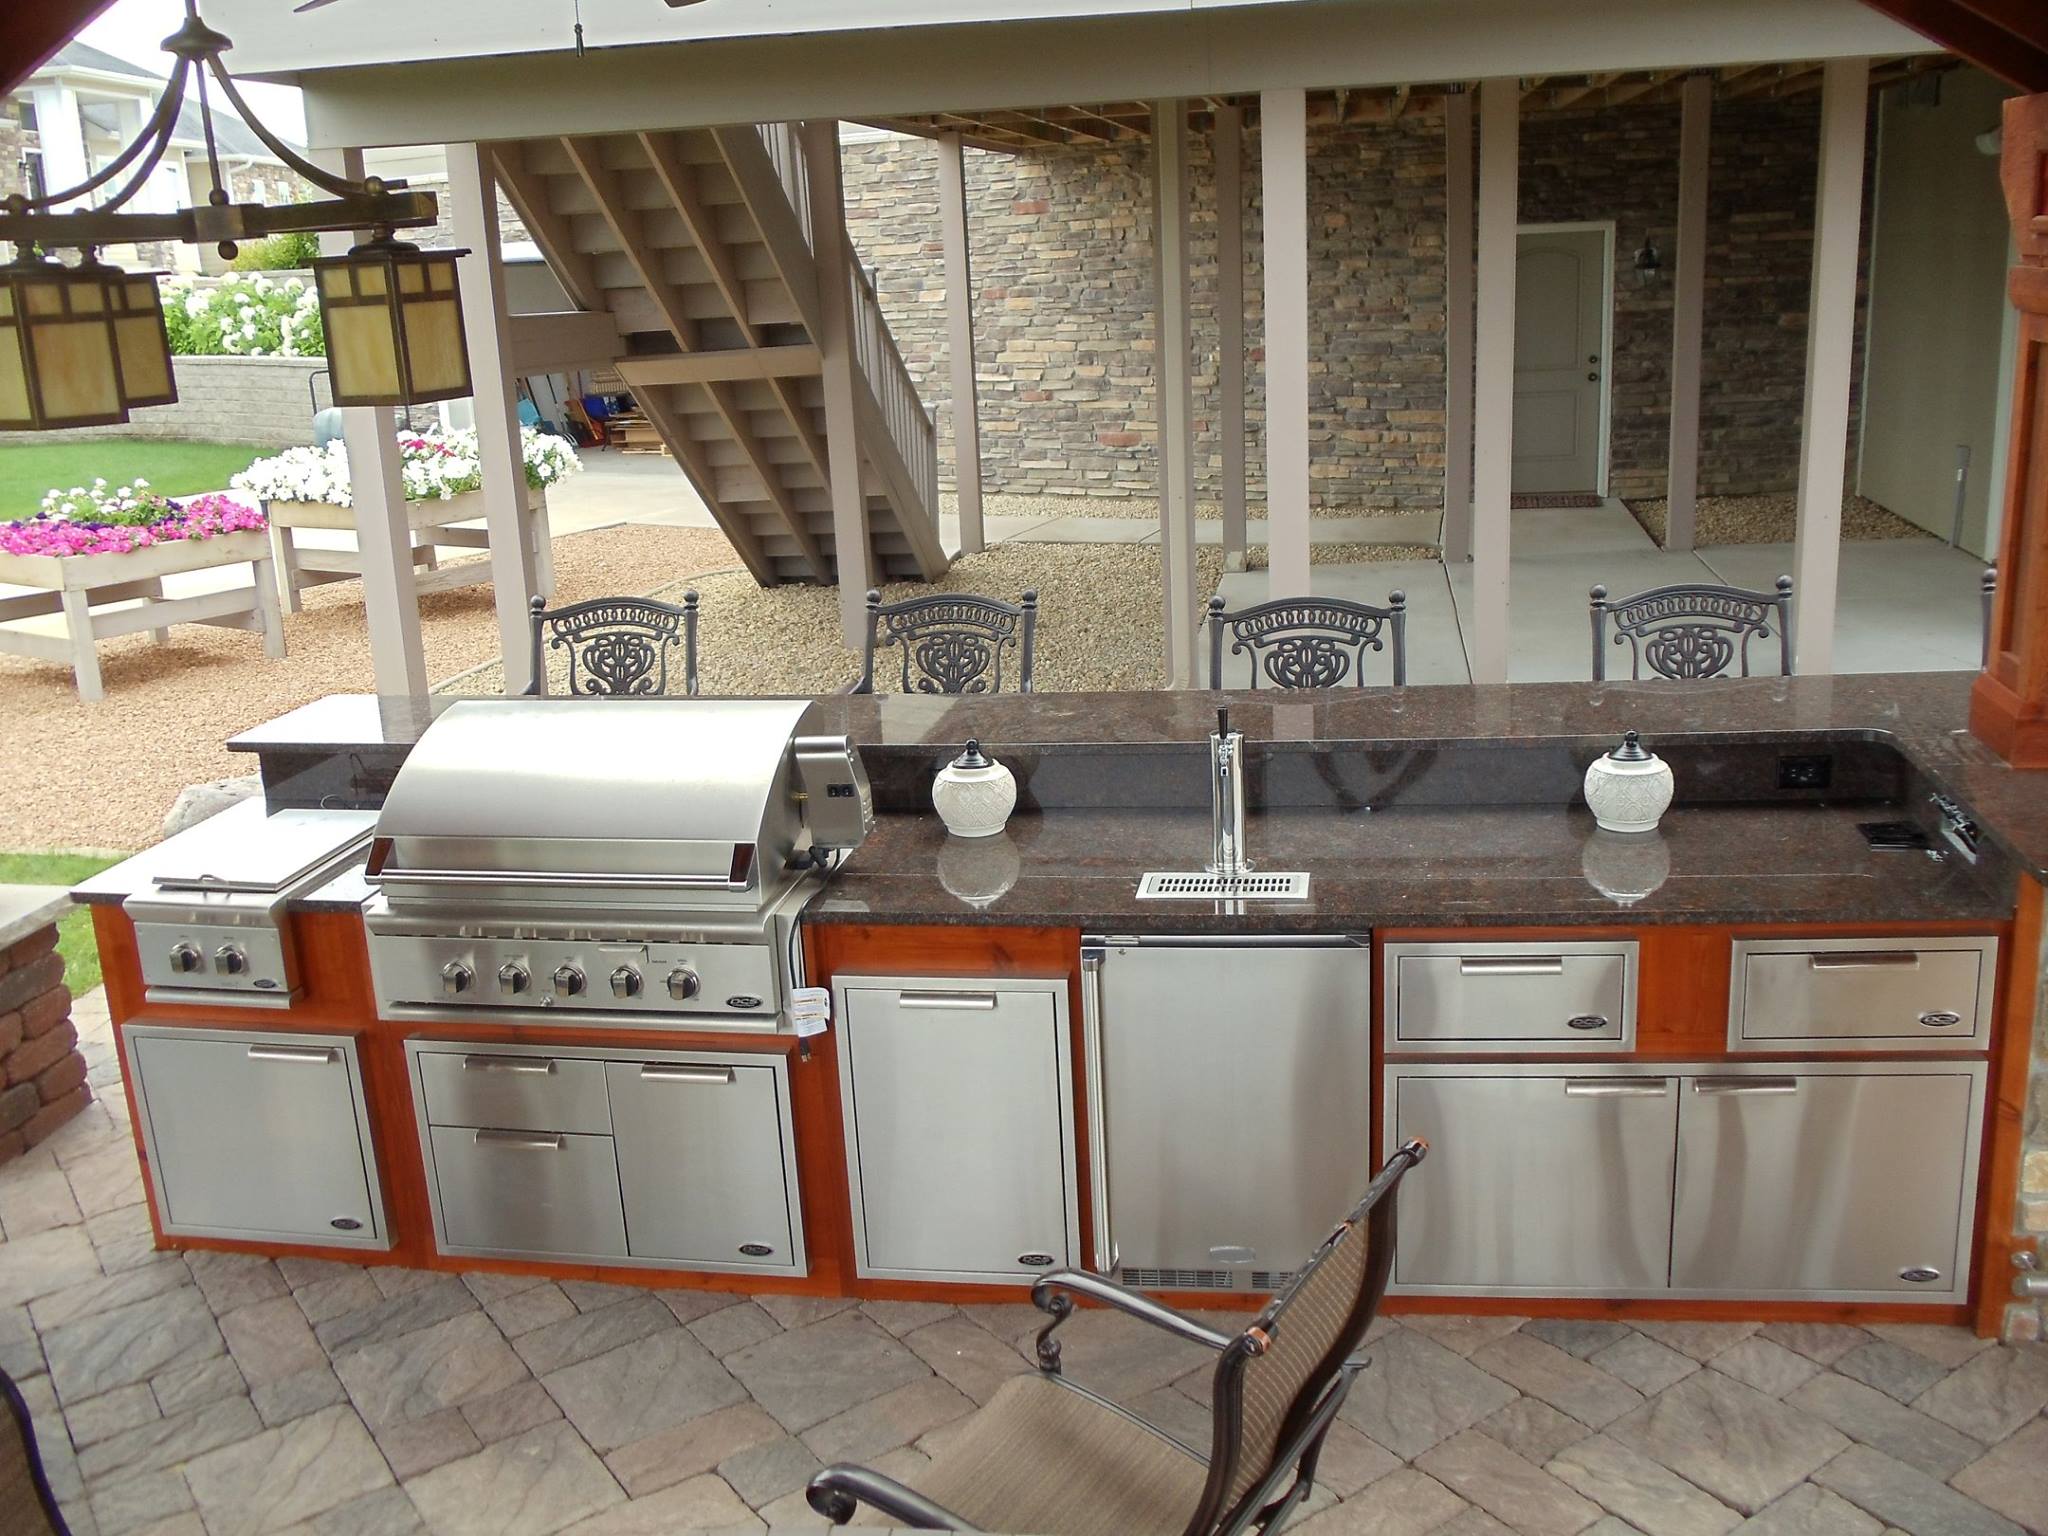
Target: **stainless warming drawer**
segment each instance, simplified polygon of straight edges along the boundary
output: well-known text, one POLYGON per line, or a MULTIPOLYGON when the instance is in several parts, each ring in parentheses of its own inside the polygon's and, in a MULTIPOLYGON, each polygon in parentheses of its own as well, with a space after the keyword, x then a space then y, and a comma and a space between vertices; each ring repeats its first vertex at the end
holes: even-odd
POLYGON ((429 1123, 442 1126, 540 1130, 609 1135, 612 1130, 603 1062, 532 1054, 498 1053, 485 1048, 479 1051, 420 1053, 418 1070, 429 1123))
POLYGON ((1916 939, 1744 939, 1733 944, 1729 1046, 1730 1050, 1871 1050, 1934 1051, 1986 1048, 1997 972, 1997 939, 1965 936, 1916 939))
POLYGON ((451 1250, 622 1259, 628 1255, 614 1142, 604 1136, 493 1128, 434 1127, 430 1131, 431 1166, 443 1245, 451 1250))
POLYGON ((1634 1037, 1638 946, 1632 939, 1587 941, 1392 943, 1381 945, 1385 1015, 1391 1022, 1386 1048, 1398 1051, 1482 1051, 1490 1048, 1615 1051, 1629 1049, 1634 1037))

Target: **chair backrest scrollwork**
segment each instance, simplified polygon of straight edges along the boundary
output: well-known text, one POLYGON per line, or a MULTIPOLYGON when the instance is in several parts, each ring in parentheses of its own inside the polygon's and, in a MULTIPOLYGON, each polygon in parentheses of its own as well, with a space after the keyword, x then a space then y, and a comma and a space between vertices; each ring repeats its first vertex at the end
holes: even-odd
POLYGON ((1344 599, 1328 598, 1276 599, 1233 612, 1226 609, 1221 595, 1211 599, 1208 611, 1211 689, 1223 687, 1226 638, 1230 656, 1246 655, 1252 660, 1247 688, 1273 687, 1292 690, 1366 685, 1367 653, 1390 652, 1392 685, 1406 685, 1405 593, 1395 590, 1384 608, 1344 599))
POLYGON ((874 693, 877 650, 895 646, 901 654, 897 681, 904 694, 981 695, 1003 692, 1008 660, 1014 654, 1014 689, 1023 693, 1032 692, 1037 593, 1027 590, 1016 605, 972 594, 943 593, 885 604, 874 589, 867 594, 867 623, 862 675, 852 692, 874 693))
POLYGON ((641 597, 601 598, 550 610, 541 596, 531 600, 533 680, 528 691, 538 696, 547 694, 550 655, 563 654, 567 664, 565 692, 574 697, 650 697, 667 695, 677 678, 670 655, 681 648, 680 691, 693 696, 699 692, 697 656, 698 593, 688 591, 681 606, 641 597))
POLYGON ((1708 583, 1682 583, 1651 589, 1620 600, 1609 600, 1605 586, 1595 585, 1590 592, 1594 681, 1606 681, 1608 644, 1629 646, 1632 678, 1655 677, 1682 681, 1752 675, 1752 641, 1777 641, 1780 674, 1790 675, 1794 666, 1790 631, 1792 578, 1780 576, 1773 594, 1708 583))

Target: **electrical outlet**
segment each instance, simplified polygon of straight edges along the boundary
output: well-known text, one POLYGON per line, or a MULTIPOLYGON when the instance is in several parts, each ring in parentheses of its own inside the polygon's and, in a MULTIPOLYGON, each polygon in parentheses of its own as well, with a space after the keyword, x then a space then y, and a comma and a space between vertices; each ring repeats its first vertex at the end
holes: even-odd
POLYGON ((1780 789, 1797 789, 1818 790, 1830 788, 1832 777, 1832 756, 1824 754, 1816 755, 1786 755, 1779 758, 1778 785, 1780 789))

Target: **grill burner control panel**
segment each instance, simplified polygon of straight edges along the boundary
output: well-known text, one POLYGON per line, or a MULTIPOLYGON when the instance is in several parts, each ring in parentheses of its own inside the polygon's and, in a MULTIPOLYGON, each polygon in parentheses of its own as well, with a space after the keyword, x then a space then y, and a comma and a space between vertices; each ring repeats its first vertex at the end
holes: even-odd
POLYGON ((615 1014, 685 1014, 701 1024, 708 1016, 744 1017, 751 1025, 778 1010, 780 992, 774 948, 763 944, 616 943, 592 941, 382 935, 371 949, 379 996, 388 1007, 546 1009, 615 1014))

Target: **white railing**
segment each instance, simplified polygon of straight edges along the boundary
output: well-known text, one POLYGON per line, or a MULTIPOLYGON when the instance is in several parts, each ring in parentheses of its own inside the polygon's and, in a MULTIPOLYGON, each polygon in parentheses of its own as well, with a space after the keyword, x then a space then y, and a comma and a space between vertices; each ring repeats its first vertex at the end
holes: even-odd
POLYGON ((790 123, 761 123, 756 128, 797 218, 806 246, 815 253, 816 244, 813 232, 808 170, 796 124, 790 123))
POLYGON ((846 253, 850 282, 855 350, 859 369, 879 408, 898 456, 910 477, 918 500, 936 527, 939 511, 936 427, 899 352, 880 305, 872 279, 848 239, 846 253))

